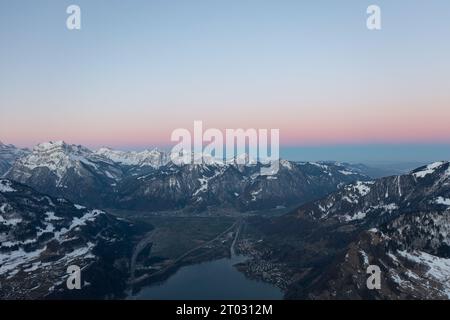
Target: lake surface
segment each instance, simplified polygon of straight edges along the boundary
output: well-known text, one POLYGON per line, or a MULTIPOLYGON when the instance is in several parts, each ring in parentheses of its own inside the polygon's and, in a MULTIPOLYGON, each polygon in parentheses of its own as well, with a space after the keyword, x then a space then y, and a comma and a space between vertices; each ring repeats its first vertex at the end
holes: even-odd
POLYGON ((246 278, 244 274, 238 271, 233 265, 246 259, 246 257, 235 255, 232 251, 232 258, 228 259, 226 258, 182 267, 174 274, 164 282, 148 286, 141 289, 137 294, 133 295, 130 299, 154 299, 167 300, 171 299, 190 300, 195 300, 200 299, 204 300, 219 299, 229 300, 236 299, 253 299, 257 300, 278 299, 282 299, 283 295, 282 291, 273 285, 259 281, 246 278))

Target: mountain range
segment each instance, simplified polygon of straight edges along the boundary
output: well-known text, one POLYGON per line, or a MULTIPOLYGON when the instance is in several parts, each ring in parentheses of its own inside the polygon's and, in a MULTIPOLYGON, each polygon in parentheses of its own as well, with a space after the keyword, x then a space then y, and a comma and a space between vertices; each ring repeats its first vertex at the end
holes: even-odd
POLYGON ((42 194, 25 185, 6 179, 0 179, 0 299, 78 298, 78 290, 68 291, 65 283, 68 277, 67 266, 76 265, 83 271, 83 298, 122 297, 129 271, 129 259, 133 245, 133 237, 139 236, 143 231, 142 226, 137 227, 128 222, 116 218, 100 210, 90 209, 61 198, 56 198, 42 194))
POLYGON ((261 241, 254 243, 254 250, 275 266, 282 266, 287 298, 328 299, 450 299, 450 162, 437 162, 419 168, 405 175, 389 177, 348 185, 320 200, 311 202, 286 215, 268 220, 257 218, 252 222, 255 237, 261 241), (366 285, 368 265, 377 265, 381 271, 381 290, 369 290, 366 285))
POLYGON ((361 172, 344 165, 335 163, 304 163, 281 160, 278 173, 271 175, 261 175, 261 169, 266 165, 256 162, 250 162, 244 165, 236 161, 220 162, 209 161, 199 164, 189 164, 177 165, 172 162, 168 154, 158 150, 138 152, 126 152, 102 148, 95 152, 78 145, 70 145, 60 141, 39 144, 30 152, 17 159, 6 172, 5 177, 30 186, 41 192, 57 197, 63 197, 75 202, 90 206, 152 211, 186 209, 193 211, 203 211, 210 207, 231 208, 240 211, 267 209, 297 205, 322 197, 348 183, 369 178, 361 172))

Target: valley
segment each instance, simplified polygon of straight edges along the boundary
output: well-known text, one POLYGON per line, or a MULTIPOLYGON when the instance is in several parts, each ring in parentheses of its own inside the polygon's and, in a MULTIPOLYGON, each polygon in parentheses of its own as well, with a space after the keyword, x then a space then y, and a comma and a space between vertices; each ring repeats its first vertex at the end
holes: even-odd
POLYGON ((170 217, 162 216, 156 216, 147 217, 139 212, 131 216, 129 212, 126 217, 135 223, 143 220, 154 228, 135 246, 131 260, 129 285, 133 293, 139 292, 143 288, 166 281, 179 272, 180 268, 211 262, 222 261, 226 264, 232 261, 231 267, 235 268, 234 264, 246 260, 237 258, 244 251, 236 250, 245 233, 246 217, 226 216, 217 217, 201 216, 170 217))
MULTIPOLYGON (((240 218, 233 221, 232 225, 211 239, 191 248, 175 258, 167 261, 154 263, 151 268, 144 268, 145 260, 141 262, 141 271, 145 272, 141 277, 129 279, 133 290, 129 294, 129 299, 215 299, 281 299, 283 295, 281 290, 269 284, 268 281, 252 280, 239 272, 238 265, 250 258, 237 253, 235 249, 242 236, 242 230, 245 224, 244 219, 240 218)), ((186 232, 189 228, 183 228, 181 238, 192 237, 192 233, 186 232)), ((207 227, 208 223, 202 218, 205 228, 211 230, 207 227)), ((172 247, 179 249, 181 243, 177 243, 172 247)), ((163 224, 170 222, 163 218, 163 224)), ((221 224, 225 223, 229 225, 228 221, 222 221, 221 224)), ((162 237, 163 243, 168 237, 162 237)))

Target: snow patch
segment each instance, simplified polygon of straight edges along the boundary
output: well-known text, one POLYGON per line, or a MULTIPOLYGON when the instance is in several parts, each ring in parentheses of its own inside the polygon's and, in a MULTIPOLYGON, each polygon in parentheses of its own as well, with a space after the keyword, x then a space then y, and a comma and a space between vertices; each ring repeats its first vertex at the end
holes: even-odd
POLYGON ((62 218, 61 217, 57 217, 54 212, 46 212, 47 218, 46 216, 45 221, 53 221, 62 220, 62 218))
POLYGON ((5 211, 9 208, 9 204, 5 203, 3 203, 2 205, 1 203, 0 209, 0 213, 4 213, 3 214, 7 212, 5 211))
POLYGON ((365 251, 361 250, 359 252, 361 256, 363 259, 364 265, 368 266, 369 264, 369 258, 367 254, 366 255, 365 251))
POLYGON ((428 269, 425 276, 429 277, 433 279, 442 285, 442 289, 443 293, 450 299, 450 259, 441 258, 421 251, 416 251, 412 253, 409 253, 405 251, 398 251, 402 256, 411 261, 419 264, 424 266, 428 269))
POLYGON ((16 190, 11 187, 11 182, 8 180, 2 180, 4 179, 0 180, 0 192, 4 193, 11 192, 16 192, 16 190))
POLYGON ((95 221, 96 217, 99 215, 104 213, 103 211, 99 210, 93 210, 88 212, 80 218, 76 217, 73 218, 71 226, 70 225, 69 230, 71 230, 79 226, 87 225, 86 224, 86 222, 91 221, 89 222, 95 221))
POLYGON ((341 198, 343 199, 341 200, 347 201, 347 202, 356 204, 358 203, 358 199, 354 198, 356 199, 351 199, 350 197, 346 196, 345 196, 341 198))
POLYGON ((365 218, 366 216, 366 212, 362 212, 360 211, 358 212, 352 216, 346 215, 344 217, 345 221, 349 222, 350 221, 361 220, 365 218))
POLYGON ((259 189, 259 190, 251 192, 252 199, 250 200, 252 201, 256 201, 257 199, 257 195, 261 193, 262 191, 262 189, 259 189))
POLYGON ((22 220, 21 218, 16 218, 6 219, 2 216, 0 216, 0 223, 7 226, 15 226, 23 221, 22 220))
POLYGON ((440 161, 442 162, 436 162, 429 165, 424 169, 418 172, 413 173, 413 177, 414 176, 417 178, 423 178, 428 175, 434 173, 436 169, 442 166, 442 165, 446 163, 444 162, 440 161))
POLYGON ((26 252, 21 248, 18 250, 7 253, 6 254, 0 253, 0 276, 10 271, 17 269, 18 266, 22 264, 27 263, 39 257, 42 252, 46 250, 46 246, 42 249, 39 249, 35 251, 31 252, 26 252))
POLYGON ((364 196, 368 194, 371 190, 371 189, 367 184, 369 183, 358 181, 354 186, 361 196, 364 196))
POLYGON ((436 204, 447 205, 445 206, 450 206, 450 199, 441 197, 438 197, 435 201, 436 204))
POLYGON ((339 170, 340 173, 344 175, 357 175, 355 174, 357 173, 353 172, 346 170, 339 170))
POLYGON ((389 203, 391 204, 386 204, 374 206, 370 207, 373 209, 380 209, 386 211, 393 212, 391 211, 397 210, 399 209, 398 205, 394 203, 389 203))
POLYGON ((310 162, 310 164, 311 164, 325 170, 328 170, 328 166, 326 165, 314 162, 310 162))

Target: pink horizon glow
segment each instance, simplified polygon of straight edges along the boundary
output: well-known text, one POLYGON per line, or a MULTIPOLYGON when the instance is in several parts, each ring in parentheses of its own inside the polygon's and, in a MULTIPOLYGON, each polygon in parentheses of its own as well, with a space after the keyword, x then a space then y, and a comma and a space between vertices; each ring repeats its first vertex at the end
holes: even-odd
MULTIPOLYGON (((450 132, 441 131, 437 133, 429 132, 425 130, 415 130, 414 134, 407 132, 397 132, 394 139, 392 135, 392 131, 386 130, 381 134, 372 130, 365 130, 364 135, 350 130, 335 133, 329 130, 318 131, 311 131, 288 129, 284 130, 280 128, 280 144, 283 146, 316 146, 339 145, 401 144, 428 143, 450 143, 450 132)), ((0 136, 0 141, 7 144, 13 144, 19 147, 26 147, 30 148, 42 142, 64 140, 66 143, 83 145, 92 148, 106 147, 117 148, 137 149, 174 146, 175 142, 170 142, 170 132, 162 133, 149 132, 148 135, 143 131, 138 134, 118 134, 117 136, 110 132, 97 133, 94 137, 84 134, 77 135, 63 134, 51 134, 35 135, 36 138, 31 139, 26 135, 17 135, 13 136, 3 135, 0 136)), ((191 128, 187 128, 193 136, 191 128)))

